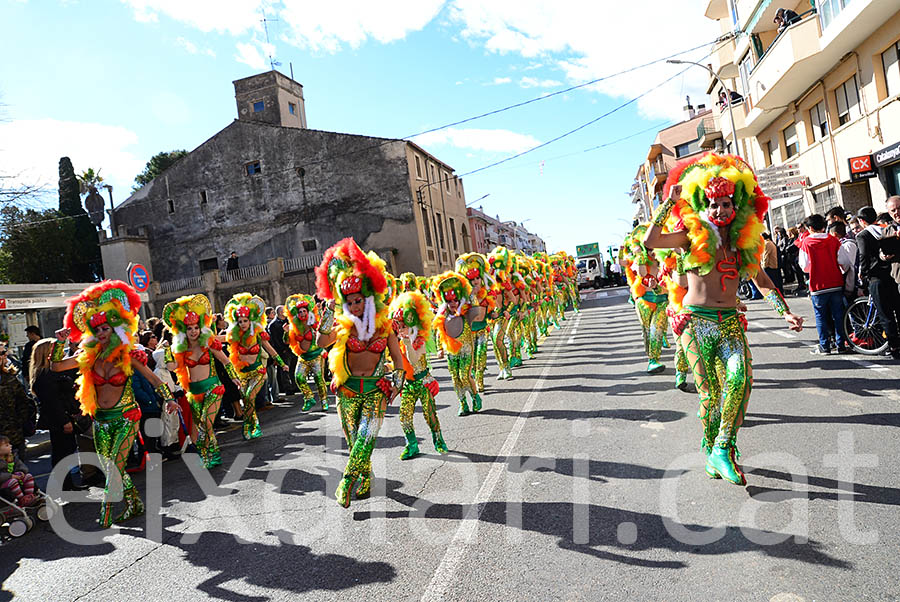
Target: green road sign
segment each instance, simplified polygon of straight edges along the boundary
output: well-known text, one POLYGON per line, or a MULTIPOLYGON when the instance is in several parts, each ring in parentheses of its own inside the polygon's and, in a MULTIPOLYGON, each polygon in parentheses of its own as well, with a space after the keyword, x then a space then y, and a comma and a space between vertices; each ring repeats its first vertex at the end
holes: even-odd
POLYGON ((594 255, 600 254, 599 243, 591 243, 589 244, 576 246, 576 252, 578 257, 594 255))

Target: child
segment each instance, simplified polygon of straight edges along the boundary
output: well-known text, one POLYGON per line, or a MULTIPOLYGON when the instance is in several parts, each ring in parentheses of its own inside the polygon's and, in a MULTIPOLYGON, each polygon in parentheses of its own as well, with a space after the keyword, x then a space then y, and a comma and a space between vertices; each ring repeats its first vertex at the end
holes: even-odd
POLYGON ((26 465, 13 453, 12 446, 8 437, 0 434, 0 489, 6 490, 14 496, 16 504, 20 506, 31 506, 38 502, 39 498, 34 495, 35 486, 33 476, 29 473, 26 465))

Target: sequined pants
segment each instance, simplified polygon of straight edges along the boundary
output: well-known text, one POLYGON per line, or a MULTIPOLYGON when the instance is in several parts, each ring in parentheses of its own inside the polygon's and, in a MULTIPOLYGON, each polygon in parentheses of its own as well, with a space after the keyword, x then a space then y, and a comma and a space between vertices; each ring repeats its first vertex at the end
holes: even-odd
POLYGON ((327 386, 323 375, 324 355, 320 355, 312 360, 306 360, 298 356, 294 375, 295 381, 304 400, 309 400, 314 398, 314 394, 307 382, 309 377, 312 376, 321 402, 327 399, 327 386))
POLYGON ((688 362, 682 339, 682 337, 676 337, 675 342, 675 349, 676 371, 682 373, 686 373, 690 371, 690 366, 688 362))
POLYGON ((484 377, 486 369, 487 359, 487 348, 488 328, 477 331, 473 331, 474 343, 474 377, 479 391, 484 391, 484 377))
POLYGON ((421 402, 424 418, 432 433, 439 433, 441 429, 436 410, 435 402, 431 394, 425 386, 423 379, 404 383, 399 412, 400 422, 405 435, 415 434, 413 418, 417 402, 421 402))
POLYGON ((193 421, 197 428, 198 435, 195 445, 203 461, 208 462, 219 450, 216 434, 213 426, 223 396, 210 391, 204 394, 187 394, 193 421))
POLYGON ((460 402, 466 402, 466 392, 468 391, 473 399, 477 393, 477 386, 473 381, 472 377, 473 357, 471 347, 465 345, 459 354, 447 354, 448 366, 455 391, 460 402))
POLYGON ((639 297, 635 302, 635 308, 641 323, 645 352, 650 360, 659 360, 661 351, 668 327, 668 318, 666 314, 666 302, 653 303, 639 297))
POLYGON ((350 450, 350 455, 343 474, 344 478, 356 479, 369 477, 371 473, 371 456, 375 446, 378 433, 383 421, 385 410, 385 394, 379 389, 365 393, 349 394, 345 388, 338 391, 338 409, 344 434, 350 450))
POLYGON ((505 340, 509 328, 510 320, 508 317, 502 316, 494 323, 493 334, 493 342, 495 355, 498 363, 499 370, 504 370, 508 368, 509 358, 508 351, 505 340))
POLYGON ((741 322, 737 314, 733 312, 721 319, 713 320, 693 314, 683 335, 687 359, 690 364, 700 399, 699 416, 703 422, 704 434, 702 445, 707 453, 713 446, 726 447, 733 446, 745 414, 752 386, 752 359, 741 322))
POLYGON ((521 360, 522 329, 521 312, 518 314, 510 318, 509 326, 507 330, 510 344, 509 349, 509 356, 511 360, 521 360))
POLYGON ((123 490, 128 491, 134 489, 132 481, 125 469, 130 450, 139 432, 139 421, 133 420, 122 415, 107 419, 103 419, 98 415, 104 410, 99 410, 93 424, 94 445, 106 477, 103 499, 104 505, 108 502, 110 487, 116 471, 121 479, 123 490))
POLYGON ((245 438, 255 431, 259 430, 259 422, 256 410, 256 398, 260 390, 266 381, 266 373, 264 369, 262 372, 256 371, 247 373, 239 372, 238 374, 241 385, 240 390, 242 398, 243 424, 243 434, 245 438))

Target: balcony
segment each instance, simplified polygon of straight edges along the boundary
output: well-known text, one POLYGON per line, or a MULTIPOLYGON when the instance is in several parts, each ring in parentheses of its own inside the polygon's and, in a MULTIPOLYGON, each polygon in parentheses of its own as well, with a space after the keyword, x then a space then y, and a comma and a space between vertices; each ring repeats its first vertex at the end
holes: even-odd
POLYGON ((813 13, 789 27, 776 38, 750 74, 749 84, 755 107, 765 110, 770 110, 787 105, 794 100, 815 80, 815 64, 820 61, 810 59, 819 54, 819 42, 820 32, 819 21, 813 13))
POLYGON ((697 133, 700 147, 706 149, 713 149, 716 145, 716 141, 721 140, 723 136, 719 126, 716 124, 716 120, 710 116, 701 120, 697 127, 697 133))
POLYGON ((668 169, 662 156, 659 156, 649 162, 649 181, 652 187, 657 183, 664 182, 668 174, 668 169))

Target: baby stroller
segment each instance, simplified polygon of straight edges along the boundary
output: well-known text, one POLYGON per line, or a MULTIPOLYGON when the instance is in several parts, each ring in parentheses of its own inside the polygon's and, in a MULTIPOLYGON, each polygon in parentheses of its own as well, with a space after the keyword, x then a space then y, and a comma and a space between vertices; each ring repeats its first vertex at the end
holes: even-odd
POLYGON ((35 502, 28 506, 19 506, 16 502, 9 499, 10 494, 6 491, 0 491, 0 537, 4 540, 21 537, 32 529, 36 520, 42 522, 48 522, 57 509, 56 504, 42 491, 36 488, 34 492, 35 502))

